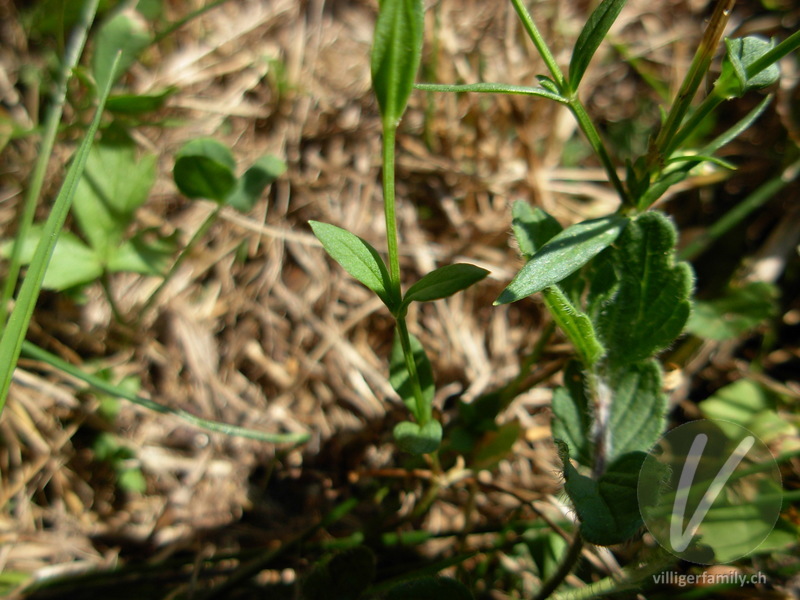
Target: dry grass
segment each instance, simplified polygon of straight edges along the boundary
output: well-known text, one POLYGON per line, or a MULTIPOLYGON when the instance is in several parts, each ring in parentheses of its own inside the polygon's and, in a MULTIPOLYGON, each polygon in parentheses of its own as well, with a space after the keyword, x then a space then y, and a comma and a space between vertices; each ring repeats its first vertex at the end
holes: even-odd
MULTIPOLYGON (((42 299, 30 338, 88 370, 111 369, 115 378, 137 377, 148 396, 205 417, 267 430, 311 433, 311 443, 291 451, 205 432, 125 403, 113 424, 97 416, 98 398, 61 374, 33 362, 22 362, 0 425, 0 570, 32 573, 38 578, 108 567, 135 557, 160 560, 186 550, 199 557, 284 539, 312 523, 333 502, 348 497, 353 479, 390 471, 400 463, 389 434, 401 405, 386 378, 392 323, 379 302, 326 257, 305 223, 312 218, 340 225, 382 248, 384 236, 379 180, 380 129, 369 87, 368 56, 376 8, 374 2, 331 0, 231 1, 189 24, 148 53, 127 79, 132 90, 144 92, 179 86, 164 115, 179 120, 178 127, 139 127, 136 142, 160 156, 160 173, 152 199, 137 216, 141 223, 188 238, 213 207, 180 198, 171 181, 172 156, 182 143, 199 135, 213 136, 230 144, 242 165, 267 152, 286 157, 290 169, 248 216, 226 210, 199 250, 186 261, 142 326, 134 330, 115 323, 99 286, 89 288, 81 305, 49 293, 42 299), (148 483, 145 494, 125 494, 115 485, 112 470, 92 458, 91 435, 109 430, 133 450, 148 483)), ((453 394, 470 400, 511 380, 541 331, 544 317, 535 300, 495 309, 490 305, 520 263, 509 243, 510 203, 521 198, 539 204, 566 223, 608 212, 616 203, 594 163, 572 161, 574 126, 564 111, 549 103, 502 97, 416 95, 401 131, 398 171, 404 277, 410 281, 435 266, 463 260, 491 269, 491 278, 456 298, 415 309, 410 316, 412 328, 429 349, 437 378, 436 408, 449 420, 453 394)), ((521 34, 511 5, 473 0, 440 0, 436 80, 531 83, 543 67, 521 34)), ((556 468, 549 444, 549 381, 515 400, 501 419, 519 419, 525 434, 491 480, 478 478, 477 527, 536 500, 537 510, 558 513, 556 468)), ((645 66, 673 91, 691 56, 706 0, 630 2, 612 33, 634 55, 647 57, 645 66)), ((605 47, 587 80, 587 104, 600 119, 619 120, 640 96, 656 96, 605 47)), ((535 11, 563 64, 587 10, 586 2, 538 3, 535 11)), ((5 149, 1 214, 3 230, 13 231, 14 210, 34 152, 32 139, 22 139, 5 149)), ((15 7, 4 2, 3 77, 13 84, 36 49, 25 47, 23 32, 14 29, 15 7)), ((112 291, 124 315, 135 316, 158 282, 122 274, 112 279, 112 291)), ((425 522, 434 531, 460 527, 464 486, 455 483, 425 522)), ((535 372, 547 374, 570 353, 557 339, 535 372)), ((8 110, 21 122, 34 120, 30 100, 18 95, 8 110)), ((435 24, 430 10, 425 62, 432 65, 435 24)), ((423 487, 418 479, 407 483, 406 511, 423 487)), ((168 2, 169 19, 177 19, 189 7, 168 2)), ((52 193, 61 164, 53 164, 52 193)))

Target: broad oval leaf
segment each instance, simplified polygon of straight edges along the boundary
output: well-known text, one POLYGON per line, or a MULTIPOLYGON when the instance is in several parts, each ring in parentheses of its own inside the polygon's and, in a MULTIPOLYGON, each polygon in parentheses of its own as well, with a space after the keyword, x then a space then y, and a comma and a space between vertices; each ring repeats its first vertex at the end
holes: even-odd
POLYGON ((217 140, 210 138, 198 138, 187 143, 178 151, 173 172, 173 177, 177 186, 182 193, 190 198, 203 198, 223 202, 234 189, 236 184, 235 170, 236 166, 235 160, 229 148, 217 140))
POLYGON ((413 422, 407 421, 402 422, 396 425, 393 431, 394 438, 401 450, 417 455, 429 453, 433 452, 439 448, 442 438, 442 426, 437 420, 431 419, 423 426, 413 422))
POLYGON ((421 58, 423 35, 423 0, 382 0, 375 30, 371 59, 371 70, 373 86, 376 95, 384 125, 396 126, 405 110, 414 82, 421 58))
POLYGON ((389 275, 385 265, 378 253, 370 244, 361 238, 341 228, 328 224, 315 221, 308 222, 314 233, 330 256, 337 262, 351 275, 367 287, 376 293, 391 311, 400 303, 392 297, 392 287, 389 275))
POLYGON ((629 220, 624 217, 614 215, 587 221, 572 226, 561 232, 541 247, 519 272, 495 302, 496 305, 517 301, 561 281, 582 267, 591 259, 613 243, 624 229, 629 220))
POLYGON ((593 56, 627 1, 625 0, 604 0, 591 14, 576 42, 572 55, 569 68, 569 85, 573 92, 577 90, 579 84, 593 56))
POLYGON ((490 271, 473 265, 464 263, 458 263, 441 267, 425 275, 408 289, 403 300, 403 307, 414 301, 423 302, 436 300, 448 297, 469 287, 487 276, 490 271))

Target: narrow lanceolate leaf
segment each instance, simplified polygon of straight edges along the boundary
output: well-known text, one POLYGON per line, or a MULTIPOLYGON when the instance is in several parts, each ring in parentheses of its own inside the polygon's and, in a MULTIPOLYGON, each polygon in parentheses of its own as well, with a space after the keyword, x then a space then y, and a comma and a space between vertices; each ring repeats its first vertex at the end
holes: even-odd
MULTIPOLYGON (((51 257, 72 202, 78 182, 83 173, 94 138, 99 126, 104 107, 112 83, 108 80, 99 99, 95 115, 75 155, 43 228, 42 238, 37 247, 17 297, 15 305, 0 338, 0 413, 4 406, 14 371, 51 257)), ((117 55, 109 72, 114 73, 120 61, 117 55)))
POLYGON ((494 304, 503 304, 519 300, 540 291, 561 281, 582 267, 595 256, 614 242, 628 223, 628 218, 614 215, 576 224, 558 234, 541 247, 519 272, 494 304))
POLYGON ((573 51, 569 69, 569 84, 573 92, 577 90, 580 82, 593 56, 627 1, 625 0, 604 0, 592 13, 580 34, 573 51))
POLYGON ((537 250, 562 231, 562 227, 556 219, 539 207, 532 207, 526 201, 516 201, 512 208, 512 229, 522 255, 528 260, 533 257, 537 250))
POLYGON ((492 83, 486 83, 464 84, 433 84, 427 83, 417 84, 413 87, 420 90, 438 92, 445 92, 464 93, 468 92, 485 93, 501 93, 505 94, 534 96, 548 99, 567 104, 568 100, 555 91, 548 90, 543 87, 534 87, 492 83))
POLYGON ((361 238, 341 228, 329 224, 313 221, 308 222, 314 233, 330 256, 335 260, 351 275, 367 287, 376 293, 391 310, 400 303, 392 297, 392 288, 389 275, 386 266, 376 250, 367 242, 361 238))
POLYGON ((643 524, 639 508, 637 491, 640 471, 647 454, 643 452, 629 453, 618 458, 598 480, 582 475, 570 463, 569 451, 565 444, 557 441, 558 451, 563 464, 565 484, 564 489, 572 502, 581 524, 581 534, 588 542, 598 545, 607 546, 625 542, 634 536, 643 524))
POLYGON ((409 334, 410 347, 414 358, 424 401, 424 408, 425 414, 419 414, 418 408, 401 343, 399 335, 395 335, 390 360, 390 369, 389 382, 401 398, 408 409, 419 422, 428 422, 431 418, 431 408, 435 391, 433 373, 431 364, 420 341, 414 336, 409 334))
POLYGON ((647 359, 669 345, 682 332, 690 311, 689 297, 692 286, 692 274, 688 263, 674 263, 675 228, 667 217, 660 213, 647 212, 630 223, 619 239, 609 258, 617 278, 616 294, 599 310, 596 324, 608 352, 610 364, 628 364, 647 359))
POLYGON ((373 86, 378 102, 384 126, 396 126, 403 114, 413 87, 421 57, 423 34, 423 0, 382 0, 376 26, 371 58, 371 69, 373 86))
POLYGON ((425 275, 408 289, 403 300, 403 307, 415 301, 421 302, 432 301, 448 297, 469 287, 487 276, 490 271, 470 264, 458 263, 439 268, 425 275))
POLYGON ((613 401, 611 406, 610 433, 606 450, 607 454, 607 461, 612 462, 621 456, 634 451, 646 452, 656 443, 666 426, 665 417, 667 409, 667 397, 662 391, 662 383, 661 368, 656 360, 649 360, 620 368, 612 372, 608 384, 613 394, 613 401))

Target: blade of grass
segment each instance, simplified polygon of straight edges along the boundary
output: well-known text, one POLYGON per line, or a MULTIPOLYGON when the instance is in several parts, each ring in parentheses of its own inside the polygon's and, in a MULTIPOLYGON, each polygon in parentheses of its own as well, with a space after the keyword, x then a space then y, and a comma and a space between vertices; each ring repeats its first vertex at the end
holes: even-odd
MULTIPOLYGON (((103 114, 103 109, 111 88, 109 80, 99 99, 95 115, 73 159, 61 188, 43 228, 42 236, 30 264, 13 309, 0 339, 0 414, 4 407, 22 345, 40 292, 45 273, 60 233, 68 213, 103 114)), ((118 67, 119 54, 112 68, 112 73, 118 67)))
POLYGON ((173 415, 193 425, 206 430, 232 436, 244 437, 274 444, 299 444, 308 440, 309 436, 305 434, 279 434, 269 433, 211 420, 201 418, 181 409, 175 409, 127 391, 100 378, 84 372, 75 366, 27 341, 22 343, 22 351, 26 356, 46 363, 84 382, 96 390, 112 396, 121 398, 159 413, 173 415))
POLYGON ((44 123, 42 140, 34 170, 25 197, 22 214, 19 219, 17 232, 9 261, 8 273, 4 283, 0 305, 0 324, 6 323, 8 306, 17 284, 20 270, 22 246, 29 233, 34 217, 36 206, 42 189, 47 168, 53 149, 66 98, 68 81, 82 53, 97 10, 99 0, 86 0, 65 52, 65 56, 58 75, 58 79, 44 123))

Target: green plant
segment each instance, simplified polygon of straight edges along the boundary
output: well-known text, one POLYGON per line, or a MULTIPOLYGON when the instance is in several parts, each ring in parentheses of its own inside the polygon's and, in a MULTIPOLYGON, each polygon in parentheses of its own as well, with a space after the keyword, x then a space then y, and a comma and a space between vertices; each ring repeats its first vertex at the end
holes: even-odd
POLYGON ((445 265, 427 274, 402 293, 395 200, 395 147, 396 131, 408 103, 420 61, 423 29, 423 6, 419 0, 385 0, 381 5, 375 32, 371 63, 373 87, 379 105, 383 135, 383 194, 388 246, 388 268, 378 252, 366 241, 345 230, 329 224, 312 221, 310 225, 325 249, 346 271, 378 295, 395 319, 396 327, 394 343, 390 361, 390 382, 416 420, 400 422, 394 429, 395 440, 401 448, 414 454, 433 453, 438 449, 442 438, 442 426, 432 415, 434 384, 430 362, 419 340, 409 333, 406 317, 411 302, 426 302, 446 298, 470 286, 488 275, 487 270, 468 264, 445 265))
MULTIPOLYGON (((669 188, 687 177, 695 166, 708 161, 723 168, 734 168, 713 154, 754 122, 769 101, 769 97, 735 127, 700 148, 686 146, 706 117, 723 102, 776 82, 779 73, 775 62, 800 46, 800 35, 795 34, 780 43, 753 37, 727 40, 722 72, 712 90, 696 108, 691 103, 707 73, 734 2, 718 2, 695 58, 675 99, 652 137, 647 154, 626 162, 627 175, 624 181, 617 175, 617 165, 580 100, 580 83, 592 58, 625 4, 624 0, 604 0, 589 17, 574 46, 567 73, 563 72, 521 0, 510 0, 550 73, 539 77, 539 88, 490 83, 459 85, 421 84, 416 88, 429 91, 523 94, 560 102, 570 110, 603 167, 621 202, 616 213, 565 228, 541 209, 520 202, 513 206, 514 234, 526 263, 499 297, 495 304, 514 302, 540 292, 553 320, 574 346, 577 359, 568 365, 564 374, 565 386, 556 390, 553 399, 553 432, 563 464, 565 488, 580 521, 580 532, 564 559, 565 566, 577 561, 582 540, 599 545, 614 545, 630 539, 642 525, 636 490, 645 453, 665 429, 666 397, 662 390, 662 369, 656 357, 680 336, 689 318, 693 278, 690 266, 676 257, 677 230, 667 215, 650 209, 669 188), (585 472, 572 466, 573 459, 585 472)), ((570 570, 563 567, 544 585, 537 598, 549 596, 570 570)), ((744 316, 736 332, 752 322, 744 316)), ((726 307, 709 305, 706 313, 726 307)), ((760 316, 769 308, 754 307, 760 316)), ((693 327, 701 326, 696 314, 693 327)))
MULTIPOLYGON (((695 109, 691 104, 709 68, 734 2, 718 2, 690 69, 643 156, 627 160, 625 180, 616 173, 619 162, 612 156, 580 99, 580 83, 595 53, 624 6, 625 0, 604 0, 589 17, 574 46, 568 70, 563 72, 521 0, 511 0, 524 28, 549 70, 534 88, 494 83, 459 85, 419 84, 416 88, 429 91, 523 94, 559 102, 571 111, 619 197, 621 206, 615 213, 564 228, 543 210, 520 202, 513 206, 514 233, 526 263, 494 304, 512 303, 540 292, 553 320, 574 346, 576 358, 565 370, 565 386, 556 390, 553 399, 553 430, 562 460, 565 490, 576 510, 581 526, 561 566, 539 592, 540 599, 552 594, 577 560, 582 542, 611 546, 629 540, 642 526, 637 488, 646 453, 666 428, 666 401, 658 356, 682 334, 691 311, 693 276, 690 265, 676 257, 677 230, 666 214, 651 209, 661 196, 703 162, 731 169, 733 165, 713 155, 755 121, 769 102, 769 97, 735 127, 699 148, 687 146, 707 116, 725 101, 776 83, 779 73, 775 62, 800 45, 800 36, 794 34, 779 44, 754 37, 727 40, 722 72, 712 90, 695 109)), ((393 185, 395 132, 407 101, 418 65, 422 20, 420 2, 384 0, 381 4, 372 57, 373 86, 381 112, 384 139, 383 172, 389 267, 367 242, 335 226, 312 222, 311 226, 329 254, 351 274, 378 295, 396 319, 397 331, 391 358, 390 380, 416 419, 394 428, 399 447, 419 454, 436 450, 442 437, 441 426, 430 416, 433 376, 421 343, 409 335, 404 312, 411 300, 437 300, 465 288, 486 275, 474 267, 454 265, 433 271, 401 295, 393 185)), ((491 419, 509 400, 507 390, 485 398, 471 411, 461 405, 467 426, 461 448, 469 448, 481 427, 492 429, 491 419)), ((496 446, 501 452, 511 447, 507 439, 496 446)), ((654 472, 652 485, 657 487, 659 474, 654 472)))

